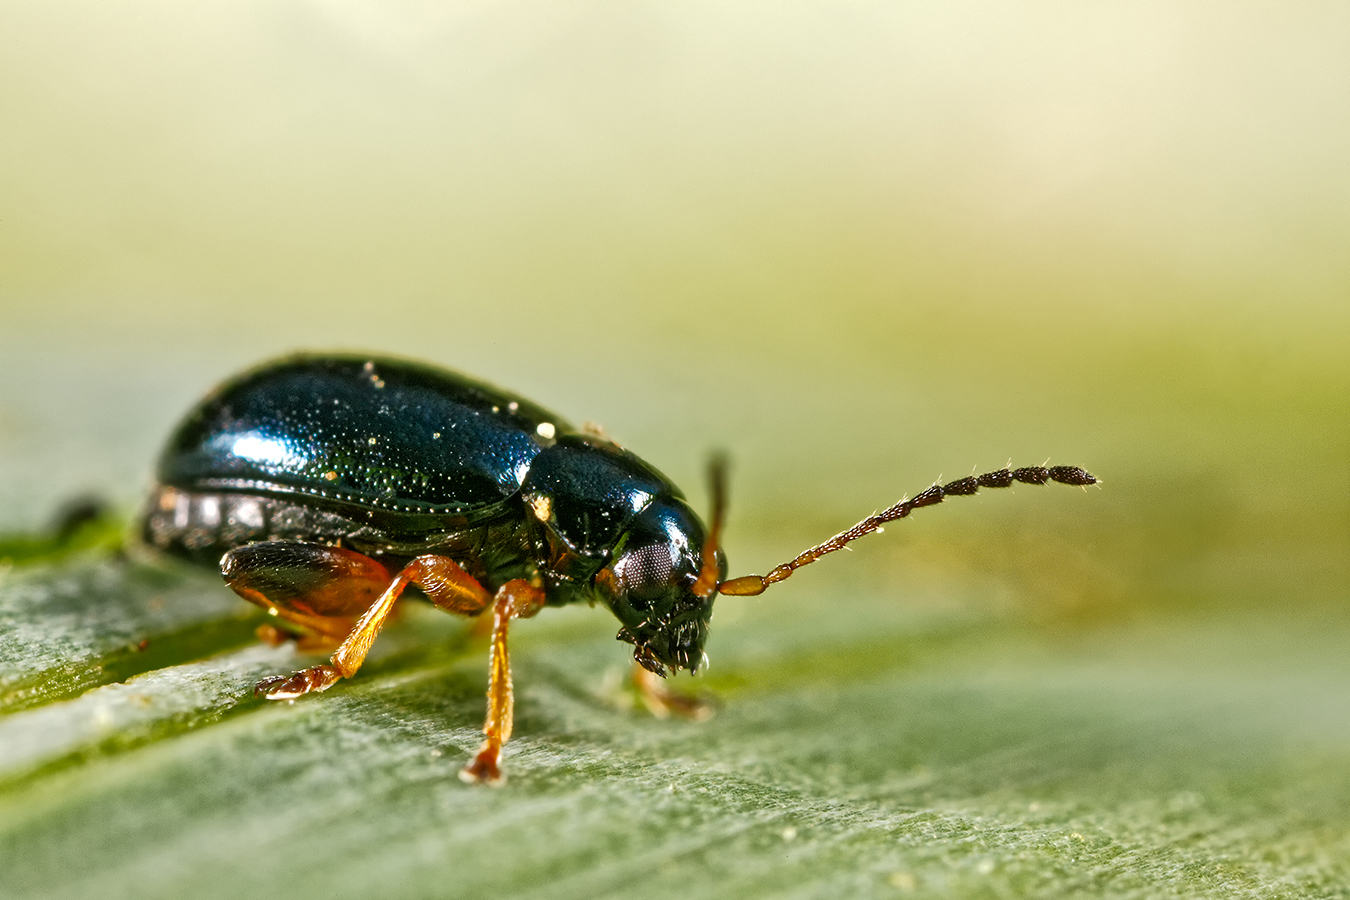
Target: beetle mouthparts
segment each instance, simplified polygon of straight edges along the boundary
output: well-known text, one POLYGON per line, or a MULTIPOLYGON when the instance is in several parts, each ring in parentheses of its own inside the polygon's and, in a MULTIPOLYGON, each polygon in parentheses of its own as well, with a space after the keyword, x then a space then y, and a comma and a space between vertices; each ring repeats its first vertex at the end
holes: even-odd
POLYGON ((668 674, 668 668, 642 647, 634 655, 635 661, 645 669, 660 677, 665 678, 668 674))
POLYGON ((634 645, 634 660, 645 669, 663 678, 668 676, 668 667, 657 658, 649 645, 640 643, 634 635, 626 628, 621 628, 616 636, 617 640, 634 645))

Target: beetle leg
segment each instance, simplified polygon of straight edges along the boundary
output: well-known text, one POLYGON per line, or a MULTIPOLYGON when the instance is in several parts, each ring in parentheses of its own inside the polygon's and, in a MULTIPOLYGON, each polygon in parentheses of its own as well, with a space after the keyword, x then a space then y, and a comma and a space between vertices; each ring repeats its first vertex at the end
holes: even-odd
POLYGON ((493 595, 453 560, 444 556, 426 555, 414 559, 399 576, 408 575, 411 582, 423 591, 436 607, 445 611, 475 617, 489 606, 493 595))
POLYGON ((470 615, 480 612, 490 602, 490 595, 455 562, 447 557, 426 555, 413 559, 385 588, 378 598, 369 606, 332 656, 331 664, 312 667, 290 676, 280 676, 260 682, 255 690, 270 699, 292 699, 309 692, 326 690, 343 677, 350 677, 358 671, 395 603, 408 584, 414 584, 423 589, 439 608, 470 615))
POLYGON ((220 561, 223 578, 238 595, 268 611, 278 621, 259 626, 258 638, 274 646, 296 637, 300 650, 331 652, 350 631, 355 622, 355 614, 366 608, 388 583, 389 573, 378 561, 351 551, 314 543, 270 541, 246 545, 227 552, 220 561))
POLYGON ((350 631, 356 615, 370 606, 390 582, 389 571, 374 559, 353 551, 314 543, 271 541, 249 544, 229 551, 221 558, 222 577, 239 596, 263 608, 283 622, 335 644, 350 631))
POLYGON ((355 619, 346 617, 338 618, 317 618, 311 621, 301 620, 293 616, 287 616, 288 621, 282 625, 264 623, 254 631, 259 640, 271 647, 277 647, 292 641, 299 652, 313 654, 332 653, 355 623, 355 619))
POLYGON ((474 757, 459 774, 465 782, 499 785, 505 781, 500 769, 501 746, 510 738, 513 725, 513 689, 507 644, 509 624, 512 619, 532 616, 543 607, 545 599, 543 590, 521 579, 514 579, 503 585, 497 592, 493 606, 493 626, 489 665, 490 673, 487 714, 483 730, 485 740, 474 757))
POLYGON ((639 664, 634 664, 632 679, 644 704, 651 713, 659 718, 666 718, 673 714, 694 721, 703 721, 711 717, 714 708, 711 700, 706 697, 693 696, 665 687, 661 678, 639 664))

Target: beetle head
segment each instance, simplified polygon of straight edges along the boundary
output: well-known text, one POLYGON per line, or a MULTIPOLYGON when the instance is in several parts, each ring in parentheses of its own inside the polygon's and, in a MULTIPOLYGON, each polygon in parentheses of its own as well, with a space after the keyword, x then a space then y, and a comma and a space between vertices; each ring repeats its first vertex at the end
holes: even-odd
MULTIPOLYGON (((617 639, 634 644, 634 659, 649 671, 664 676, 668 669, 696 672, 704 661, 704 649, 716 591, 700 589, 705 537, 703 525, 684 501, 670 497, 653 501, 633 520, 615 550, 611 563, 595 577, 602 596, 623 625, 617 639)), ((717 568, 725 576, 725 560, 717 550, 717 568)))

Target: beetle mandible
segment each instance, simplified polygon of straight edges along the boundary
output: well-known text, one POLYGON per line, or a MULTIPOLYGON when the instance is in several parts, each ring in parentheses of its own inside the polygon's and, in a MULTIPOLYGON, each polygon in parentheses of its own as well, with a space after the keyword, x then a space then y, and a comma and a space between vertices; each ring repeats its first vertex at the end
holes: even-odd
POLYGON ((472 617, 491 611, 488 705, 482 745, 460 774, 468 782, 502 783, 501 750, 511 733, 513 701, 507 642, 510 622, 548 607, 584 601, 606 605, 622 624, 617 638, 633 645, 640 687, 656 703, 671 701, 651 677, 701 667, 716 595, 756 595, 818 558, 944 497, 1020 483, 1094 485, 1098 479, 1076 466, 1008 468, 931 487, 872 516, 768 572, 728 580, 720 541, 725 491, 722 465, 714 461, 712 527, 706 527, 671 481, 630 452, 519 397, 456 373, 408 361, 347 355, 297 355, 260 366, 224 383, 196 406, 174 431, 157 464, 156 483, 139 528, 146 544, 198 563, 218 566, 229 588, 274 616, 286 631, 338 646, 329 663, 263 681, 256 691, 270 699, 292 699, 355 675, 403 589, 415 584, 439 609, 472 617))

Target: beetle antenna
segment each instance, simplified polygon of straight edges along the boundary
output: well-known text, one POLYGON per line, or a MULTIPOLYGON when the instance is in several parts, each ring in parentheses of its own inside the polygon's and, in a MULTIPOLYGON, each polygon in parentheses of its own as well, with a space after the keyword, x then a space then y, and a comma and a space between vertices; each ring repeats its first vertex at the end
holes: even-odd
POLYGON ((702 567, 699 576, 692 589, 695 595, 706 599, 718 591, 719 568, 717 557, 725 514, 728 460, 724 453, 719 451, 713 454, 709 462, 708 473, 712 506, 711 526, 702 549, 702 567))
MULTIPOLYGON (((888 509, 868 517, 826 541, 805 551, 792 560, 776 567, 765 576, 751 575, 738 577, 718 584, 715 589, 723 595, 752 596, 760 594, 770 585, 786 579, 796 570, 815 561, 825 555, 846 547, 852 541, 881 529, 885 523, 907 517, 915 509, 940 503, 949 495, 973 495, 981 488, 1005 488, 1016 482, 1041 486, 1049 481, 1078 486, 1098 484, 1099 480, 1082 468, 1069 466, 1042 467, 1006 468, 976 476, 972 475, 943 485, 934 484, 911 499, 903 499, 888 509)), ((708 558, 705 554, 704 570, 699 583, 707 572, 708 558)))

